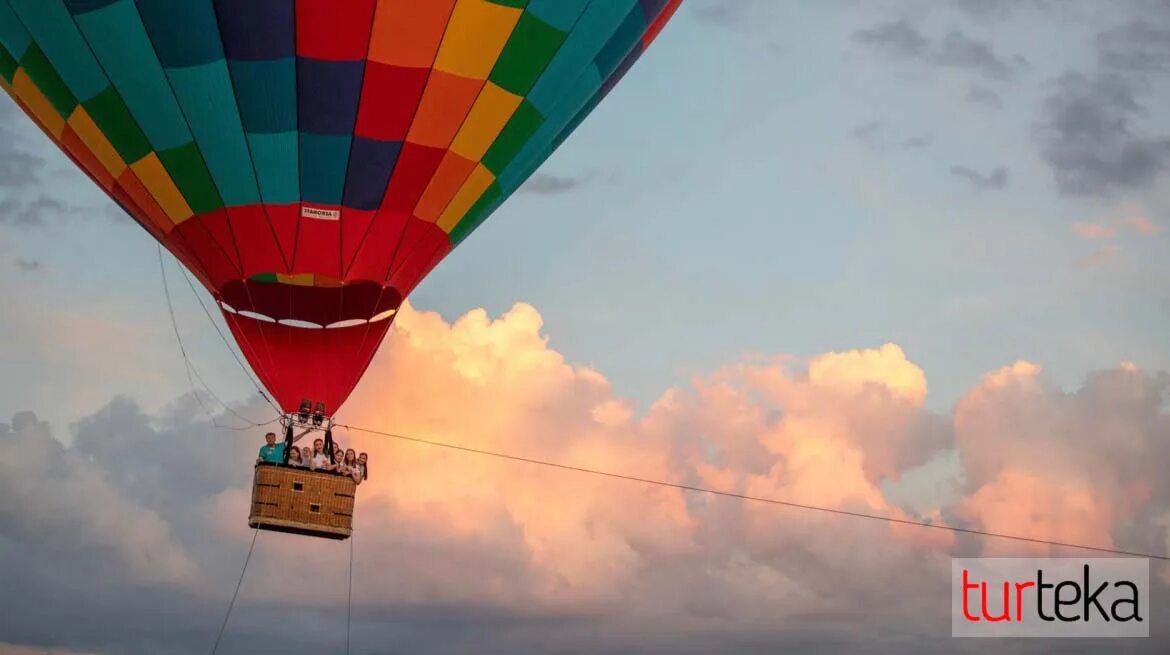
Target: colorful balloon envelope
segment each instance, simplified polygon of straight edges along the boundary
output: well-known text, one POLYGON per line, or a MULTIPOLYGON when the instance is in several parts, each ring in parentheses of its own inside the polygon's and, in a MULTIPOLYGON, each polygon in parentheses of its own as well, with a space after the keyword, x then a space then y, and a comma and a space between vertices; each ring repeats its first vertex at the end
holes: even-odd
POLYGON ((678 0, 0 0, 0 84, 69 157, 194 274, 216 299, 245 357, 285 411, 294 412, 304 398, 335 412, 357 384, 405 298, 434 267, 524 182, 622 77, 678 7, 678 0))

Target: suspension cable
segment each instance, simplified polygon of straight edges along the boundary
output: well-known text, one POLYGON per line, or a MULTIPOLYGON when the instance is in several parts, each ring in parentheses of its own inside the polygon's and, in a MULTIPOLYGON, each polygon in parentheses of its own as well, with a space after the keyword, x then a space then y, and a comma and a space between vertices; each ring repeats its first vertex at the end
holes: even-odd
POLYGON ((161 244, 158 245, 158 255, 160 270, 165 298, 172 325, 173 330, 184 364, 187 378, 193 394, 201 407, 208 416, 214 427, 218 429, 226 429, 238 431, 243 431, 258 427, 262 427, 276 422, 280 417, 278 411, 278 416, 265 422, 256 422, 242 415, 217 396, 192 363, 186 349, 178 327, 164 262, 161 244), (242 427, 220 425, 216 420, 214 415, 203 401, 195 384, 196 378, 212 399, 230 413, 248 425, 242 427))
POLYGON ((940 523, 898 518, 891 516, 851 511, 815 505, 799 503, 653 479, 504 453, 354 426, 340 424, 336 427, 414 443, 562 470, 716 496, 725 497, 853 518, 939 530, 991 538, 1157 560, 1170 561, 1170 556, 1037 538, 961 527, 940 523))
POLYGON ((181 267, 182 272, 189 287, 208 320, 229 352, 235 360, 245 375, 255 388, 257 392, 279 415, 284 413, 273 401, 265 391, 259 381, 244 363, 214 319, 195 286, 188 271, 181 267))

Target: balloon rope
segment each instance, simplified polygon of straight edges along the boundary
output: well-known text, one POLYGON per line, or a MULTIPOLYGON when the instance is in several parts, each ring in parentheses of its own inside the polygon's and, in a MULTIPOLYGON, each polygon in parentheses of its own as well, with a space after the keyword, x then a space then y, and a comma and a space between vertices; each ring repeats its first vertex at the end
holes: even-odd
POLYGON ((260 383, 254 376, 231 345, 226 336, 214 319, 196 289, 189 273, 183 268, 184 278, 203 311, 209 322, 213 327, 225 346, 259 394, 279 415, 283 415, 283 411, 276 405, 265 391, 260 383))
POLYGON ((939 523, 902 519, 890 516, 857 512, 737 493, 617 473, 596 469, 559 463, 393 433, 340 424, 336 427, 420 444, 563 470, 711 495, 849 517, 985 537, 1119 555, 1170 561, 1170 556, 1074 543, 1063 542, 960 527, 939 523))
POLYGON ((264 423, 255 422, 237 412, 218 397, 193 365, 185 348, 178 326, 166 273, 161 244, 158 245, 158 256, 165 298, 173 329, 184 364, 188 381, 194 396, 212 423, 216 428, 241 431, 264 426, 279 420, 279 416, 264 423), (195 378, 199 381, 210 397, 230 413, 249 425, 243 427, 225 426, 218 424, 213 414, 204 402, 195 386, 195 378))

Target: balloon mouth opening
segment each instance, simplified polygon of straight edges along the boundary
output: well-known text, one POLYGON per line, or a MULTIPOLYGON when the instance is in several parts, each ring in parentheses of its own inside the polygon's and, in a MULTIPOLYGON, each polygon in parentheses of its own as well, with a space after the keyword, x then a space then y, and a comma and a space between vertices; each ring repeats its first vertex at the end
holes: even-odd
POLYGON ((323 325, 297 319, 278 319, 249 310, 238 310, 223 301, 219 301, 220 308, 226 313, 235 315, 259 321, 306 329, 340 329, 378 323, 396 315, 397 309, 391 309, 380 313, 368 319, 347 319, 323 325))
POLYGON ((234 316, 301 329, 342 329, 369 325, 389 320, 395 316, 402 301, 401 295, 393 287, 366 280, 358 280, 324 286, 316 286, 299 283, 306 278, 300 275, 296 283, 267 277, 232 280, 225 284, 216 295, 217 302, 223 312, 234 316))

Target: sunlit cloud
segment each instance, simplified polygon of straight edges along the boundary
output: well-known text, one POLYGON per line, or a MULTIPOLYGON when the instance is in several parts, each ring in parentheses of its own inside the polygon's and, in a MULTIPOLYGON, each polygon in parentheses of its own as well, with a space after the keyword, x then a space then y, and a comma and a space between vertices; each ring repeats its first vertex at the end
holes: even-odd
POLYGON ((1071 231, 1077 236, 1085 239, 1092 240, 1107 239, 1116 236, 1117 231, 1114 226, 1096 223, 1081 221, 1076 221, 1070 227, 1071 231))
MULTIPOLYGON (((1168 382, 1129 363, 1092 375, 1072 394, 1051 386, 1039 365, 1024 360, 985 374, 947 416, 926 410, 927 374, 897 344, 799 357, 747 357, 667 390, 644 412, 636 412, 599 371, 574 364, 548 345, 539 311, 521 302, 496 318, 479 309, 452 321, 404 305, 391 335, 341 417, 346 424, 488 451, 818 507, 1093 545, 1159 550, 1166 546, 1170 489, 1157 465, 1170 456, 1170 422, 1159 398, 1168 382), (890 497, 888 488, 953 454, 961 464, 954 499, 919 497, 915 512, 890 497)), ((368 612, 455 607, 537 622, 572 618, 594 628, 622 626, 614 647, 662 639, 681 621, 695 626, 696 638, 717 642, 733 634, 755 633, 776 644, 813 614, 861 634, 883 620, 896 620, 900 633, 922 633, 941 620, 951 556, 1057 553, 1069 551, 711 496, 452 450, 339 428, 337 439, 371 455, 371 478, 360 486, 355 524, 354 595, 368 612), (894 587, 907 599, 895 606, 881 599, 894 587)), ((77 426, 77 444, 56 454, 58 461, 89 460, 87 470, 67 469, 66 488, 100 477, 126 506, 116 512, 144 523, 138 533, 155 540, 153 566, 198 574, 168 582, 197 599, 217 598, 232 581, 222 562, 248 548, 249 465, 261 436, 211 430, 184 402, 154 419, 121 399, 77 426), (157 559, 169 547, 173 563, 157 559)), ((346 602, 347 552, 332 542, 262 533, 247 576, 249 602, 325 611, 346 602), (307 590, 302 573, 307 564, 320 583, 307 590)), ((81 502, 55 505, 51 513, 65 525, 110 524, 81 502)), ((141 552, 141 539, 126 537, 112 549, 127 561, 141 552)), ((17 505, 7 526, 30 524, 17 505)))
POLYGON ((1156 234, 1162 231, 1162 226, 1154 222, 1143 214, 1126 218, 1122 221, 1125 226, 1139 233, 1149 235, 1156 234))
POLYGON ((94 655, 94 653, 87 651, 70 650, 57 648, 48 648, 36 646, 12 644, 10 643, 0 643, 0 655, 94 655))
POLYGON ((1084 269, 1094 269, 1104 267, 1116 259, 1121 251, 1121 246, 1117 244, 1107 244, 1097 249, 1088 255, 1080 258, 1076 261, 1076 267, 1084 269))

